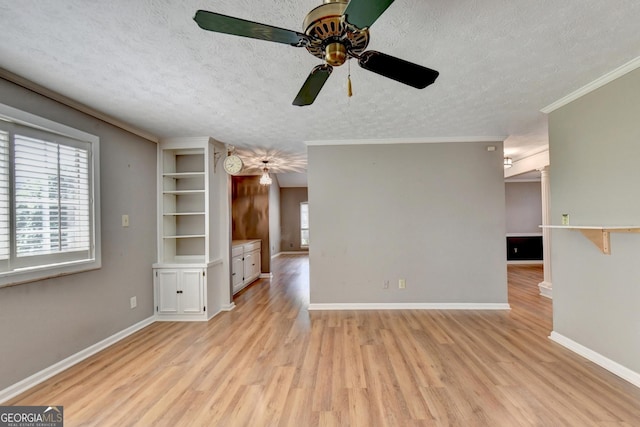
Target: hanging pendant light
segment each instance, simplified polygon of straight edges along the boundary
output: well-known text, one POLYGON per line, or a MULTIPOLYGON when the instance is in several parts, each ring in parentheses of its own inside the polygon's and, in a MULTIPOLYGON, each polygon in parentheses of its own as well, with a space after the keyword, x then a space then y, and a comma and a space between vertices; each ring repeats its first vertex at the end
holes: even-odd
POLYGON ((262 171, 263 171, 260 179, 259 182, 262 185, 270 185, 272 184, 272 180, 270 176, 269 176, 267 164, 268 164, 268 160, 263 160, 263 164, 264 164, 262 171))

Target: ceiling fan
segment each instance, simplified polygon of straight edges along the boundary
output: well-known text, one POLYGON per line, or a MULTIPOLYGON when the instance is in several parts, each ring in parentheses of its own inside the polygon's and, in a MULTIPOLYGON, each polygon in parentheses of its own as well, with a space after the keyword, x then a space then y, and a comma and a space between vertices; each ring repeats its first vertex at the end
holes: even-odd
POLYGON ((360 66, 365 69, 413 87, 422 89, 433 83, 440 74, 436 71, 374 50, 364 51, 369 42, 369 28, 395 0, 324 0, 323 4, 310 11, 305 18, 303 23, 304 33, 263 24, 202 10, 196 12, 194 19, 199 26, 205 30, 287 44, 296 47, 304 47, 313 55, 325 61, 325 63, 314 67, 294 100, 292 105, 303 106, 313 103, 335 66, 339 66, 352 57, 357 59, 360 66))

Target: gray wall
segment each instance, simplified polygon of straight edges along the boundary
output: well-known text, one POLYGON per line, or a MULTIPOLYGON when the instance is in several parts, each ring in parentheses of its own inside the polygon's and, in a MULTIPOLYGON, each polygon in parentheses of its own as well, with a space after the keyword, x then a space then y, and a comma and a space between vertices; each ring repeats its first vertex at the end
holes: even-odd
MULTIPOLYGON (((550 175, 552 224, 561 224, 561 214, 569 213, 571 225, 640 225, 639 169, 638 164, 640 156, 640 104, 637 99, 640 92, 640 70, 636 70, 551 113, 549 119, 551 171, 550 175)), ((611 255, 604 255, 589 241, 578 232, 560 229, 552 232, 552 243, 554 331, 640 374, 640 265, 638 261, 640 234, 611 234, 611 255)))
POLYGON ((100 136, 101 180, 102 269, 0 289, 0 390, 5 388, 136 323, 153 315, 153 296, 151 266, 156 257, 156 144, 143 139, 1 79, 0 80, 0 103, 100 136), (130 228, 121 228, 121 214, 130 215, 130 228), (130 296, 137 296, 138 307, 132 310, 129 306, 130 296))
POLYGON ((313 233, 310 248, 310 302, 316 303, 507 303, 505 248, 505 210, 502 142, 490 143, 405 144, 395 145, 308 146, 310 227, 313 233), (406 290, 398 290, 399 278, 406 278, 406 290), (384 280, 390 280, 390 289, 383 289, 384 280), (492 152, 485 150, 488 145, 496 146, 497 150, 492 152))
POLYGON ((270 251, 269 253, 271 257, 277 255, 280 251, 281 230, 280 229, 281 212, 280 205, 280 189, 278 180, 275 174, 272 174, 273 181, 269 189, 269 231, 270 251))
POLYGON ((506 182, 505 187, 506 221, 506 233, 542 233, 539 227, 542 223, 542 209, 541 182, 506 182))
POLYGON ((301 248, 300 223, 300 202, 308 202, 308 189, 305 187, 297 187, 293 188, 281 188, 280 194, 281 206, 281 251, 307 251, 308 248, 301 248))

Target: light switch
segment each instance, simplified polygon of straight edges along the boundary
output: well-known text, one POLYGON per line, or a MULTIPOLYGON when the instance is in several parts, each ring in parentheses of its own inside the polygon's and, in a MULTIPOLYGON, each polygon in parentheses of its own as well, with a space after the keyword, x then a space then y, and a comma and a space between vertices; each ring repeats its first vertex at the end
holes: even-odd
POLYGON ((129 227, 129 216, 127 214, 123 214, 125 215, 122 215, 122 227, 129 227))

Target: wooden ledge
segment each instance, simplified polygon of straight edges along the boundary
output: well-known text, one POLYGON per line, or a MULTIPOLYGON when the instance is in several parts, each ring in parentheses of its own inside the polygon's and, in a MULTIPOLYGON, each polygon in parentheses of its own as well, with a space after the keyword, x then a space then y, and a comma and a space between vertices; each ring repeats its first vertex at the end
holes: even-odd
POLYGON ((568 225, 564 226, 560 225, 550 225, 546 226, 540 226, 541 228, 578 230, 588 239, 598 247, 603 254, 610 255, 611 251, 610 242, 610 233, 614 232, 623 233, 640 233, 640 226, 616 226, 612 227, 602 226, 572 226, 568 225))

